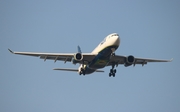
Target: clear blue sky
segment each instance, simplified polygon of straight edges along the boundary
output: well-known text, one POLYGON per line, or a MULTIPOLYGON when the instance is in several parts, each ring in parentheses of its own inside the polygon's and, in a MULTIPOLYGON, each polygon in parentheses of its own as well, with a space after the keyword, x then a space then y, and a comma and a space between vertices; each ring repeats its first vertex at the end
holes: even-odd
POLYGON ((104 0, 94 1, 78 1, 56 0, 52 1, 46 0, 1 0, 0 3, 0 89, 0 112, 7 112, 70 112, 74 111, 83 112, 161 112, 176 112, 180 111, 180 73, 179 69, 180 63, 180 11, 180 0, 122 0, 112 0, 106 3, 104 0), (173 62, 169 63, 149 63, 143 67, 139 65, 128 67, 127 68, 122 65, 118 66, 117 73, 115 78, 109 78, 108 74, 110 67, 104 68, 105 73, 96 73, 86 76, 79 76, 77 73, 69 72, 54 71, 51 69, 59 67, 77 68, 79 66, 69 63, 49 61, 44 62, 38 58, 18 55, 14 55, 8 52, 8 48, 17 51, 57 52, 77 52, 77 45, 80 45, 83 52, 91 52, 107 34, 117 32, 121 38, 121 45, 115 54, 128 55, 133 55, 137 57, 164 59, 169 59, 174 58, 173 62))

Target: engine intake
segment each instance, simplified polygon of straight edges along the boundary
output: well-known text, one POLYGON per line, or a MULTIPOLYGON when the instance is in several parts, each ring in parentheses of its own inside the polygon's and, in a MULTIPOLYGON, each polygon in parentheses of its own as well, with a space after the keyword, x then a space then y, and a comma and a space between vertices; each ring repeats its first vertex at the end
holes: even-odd
POLYGON ((130 66, 134 63, 135 59, 134 56, 131 55, 127 57, 126 60, 126 61, 124 65, 126 67, 130 66))
POLYGON ((83 55, 81 53, 77 53, 74 55, 74 59, 77 61, 81 61, 83 59, 83 55))

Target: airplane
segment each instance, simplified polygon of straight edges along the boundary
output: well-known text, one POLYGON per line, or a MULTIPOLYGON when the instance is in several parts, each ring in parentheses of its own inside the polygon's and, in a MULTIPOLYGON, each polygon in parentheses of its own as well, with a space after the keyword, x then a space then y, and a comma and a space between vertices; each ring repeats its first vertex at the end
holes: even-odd
POLYGON ((59 61, 64 61, 64 63, 69 62, 73 62, 71 63, 75 64, 79 63, 80 65, 78 69, 62 68, 54 68, 54 70, 71 71, 77 72, 80 75, 85 75, 90 74, 94 72, 105 72, 102 70, 101 69, 107 66, 111 66, 112 67, 110 70, 109 77, 113 76, 114 77, 115 77, 116 71, 115 67, 118 67, 118 65, 122 65, 122 64, 126 67, 128 67, 132 65, 135 66, 136 64, 140 64, 143 66, 149 62, 170 62, 174 59, 166 60, 158 59, 142 58, 134 57, 133 55, 125 56, 120 55, 116 55, 115 52, 118 48, 120 45, 120 37, 117 33, 113 33, 111 34, 110 34, 106 37, 104 39, 91 53, 83 53, 82 54, 81 49, 78 45, 78 48, 77 46, 78 52, 74 53, 49 53, 29 52, 15 52, 9 49, 8 49, 11 53, 15 54, 31 56, 39 57, 45 61, 48 59, 50 60, 54 60, 54 62, 59 61))

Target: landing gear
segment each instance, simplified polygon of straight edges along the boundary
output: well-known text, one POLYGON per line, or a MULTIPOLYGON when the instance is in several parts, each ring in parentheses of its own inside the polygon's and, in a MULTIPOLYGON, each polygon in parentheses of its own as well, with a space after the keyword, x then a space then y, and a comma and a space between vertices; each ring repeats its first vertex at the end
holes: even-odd
POLYGON ((82 67, 81 70, 79 73, 80 76, 82 74, 85 75, 85 71, 82 67))
POLYGON ((85 72, 82 71, 78 74, 81 75, 83 75, 81 74, 85 75, 85 72))
POLYGON ((110 78, 111 76, 115 77, 116 69, 111 69, 109 75, 110 78))
POLYGON ((115 53, 112 53, 112 56, 115 56, 115 53))
POLYGON ((114 69, 114 65, 112 65, 112 69, 110 69, 109 77, 113 76, 114 77, 115 77, 116 69, 114 69))

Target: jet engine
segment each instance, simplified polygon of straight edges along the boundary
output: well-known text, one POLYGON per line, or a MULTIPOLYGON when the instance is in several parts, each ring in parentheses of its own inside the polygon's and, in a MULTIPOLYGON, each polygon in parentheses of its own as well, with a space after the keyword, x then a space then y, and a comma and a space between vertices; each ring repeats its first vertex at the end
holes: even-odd
POLYGON ((74 54, 74 59, 77 61, 81 61, 83 59, 83 55, 81 53, 78 53, 74 54))
POLYGON ((126 61, 124 65, 126 67, 130 66, 134 63, 135 59, 134 56, 131 55, 126 57, 126 61))

